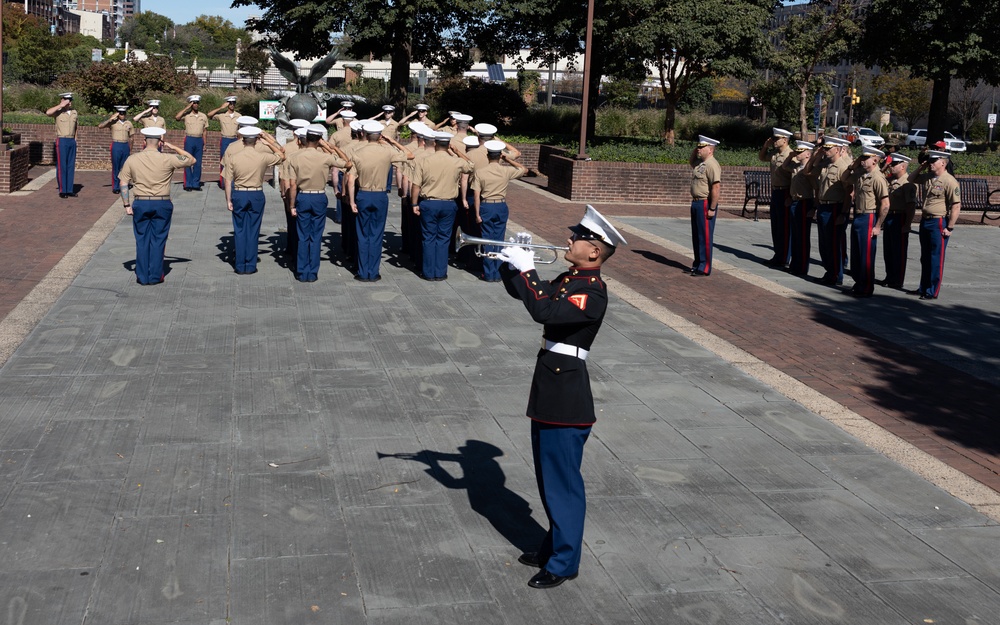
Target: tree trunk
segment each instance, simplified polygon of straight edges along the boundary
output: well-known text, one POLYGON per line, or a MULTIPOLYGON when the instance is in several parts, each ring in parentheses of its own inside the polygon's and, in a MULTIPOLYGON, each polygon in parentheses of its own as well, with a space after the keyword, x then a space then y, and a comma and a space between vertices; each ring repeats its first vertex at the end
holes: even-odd
POLYGON ((809 136, 806 109, 806 103, 808 96, 807 90, 808 88, 808 81, 805 81, 800 88, 800 103, 799 107, 801 136, 805 138, 809 136))
POLYGON ((950 94, 951 80, 950 76, 934 78, 930 109, 928 118, 927 137, 927 144, 932 145, 936 142, 943 139, 943 134, 947 127, 949 98, 950 94))
POLYGON ((676 113, 676 101, 672 94, 666 98, 666 102, 664 122, 664 142, 671 146, 675 145, 676 137, 675 133, 676 113))
POLYGON ((412 57, 412 43, 410 35, 403 24, 403 28, 398 28, 394 38, 391 56, 391 66, 389 84, 389 99, 399 111, 406 111, 410 73, 410 65, 412 57))

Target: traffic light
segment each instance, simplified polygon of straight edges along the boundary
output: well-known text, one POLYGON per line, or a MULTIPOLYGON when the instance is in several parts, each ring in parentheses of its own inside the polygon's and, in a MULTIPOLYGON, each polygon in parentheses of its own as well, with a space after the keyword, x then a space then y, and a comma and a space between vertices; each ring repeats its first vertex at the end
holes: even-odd
POLYGON ((856 104, 860 103, 860 98, 857 93, 857 89, 853 88, 847 88, 847 97, 850 104, 856 104))

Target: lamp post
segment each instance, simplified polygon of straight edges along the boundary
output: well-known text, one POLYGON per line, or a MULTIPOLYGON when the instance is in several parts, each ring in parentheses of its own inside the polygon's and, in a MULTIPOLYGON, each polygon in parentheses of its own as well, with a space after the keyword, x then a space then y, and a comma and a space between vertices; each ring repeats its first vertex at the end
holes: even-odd
POLYGON ((588 159, 586 152, 587 126, 588 125, 589 89, 594 15, 595 0, 588 0, 588 10, 584 58, 583 89, 581 113, 581 126, 579 151, 576 157, 579 161, 588 159))

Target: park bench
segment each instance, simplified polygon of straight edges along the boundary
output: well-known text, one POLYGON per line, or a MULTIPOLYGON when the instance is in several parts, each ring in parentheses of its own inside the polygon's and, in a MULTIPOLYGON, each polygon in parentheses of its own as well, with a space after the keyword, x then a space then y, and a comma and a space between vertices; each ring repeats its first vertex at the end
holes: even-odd
POLYGON ((975 212, 982 211, 981 223, 985 223, 985 219, 1000 219, 1000 202, 994 203, 991 199, 993 194, 1000 192, 1000 188, 990 192, 987 180, 982 178, 969 178, 963 177, 959 178, 962 212, 970 211, 975 212), (998 213, 995 217, 988 213, 998 213))
POLYGON ((771 196, 771 175, 769 171, 759 170, 744 170, 743 172, 745 183, 745 196, 741 216, 747 216, 748 208, 748 204, 753 200, 753 215, 754 221, 758 221, 758 210, 760 206, 770 206, 771 196))

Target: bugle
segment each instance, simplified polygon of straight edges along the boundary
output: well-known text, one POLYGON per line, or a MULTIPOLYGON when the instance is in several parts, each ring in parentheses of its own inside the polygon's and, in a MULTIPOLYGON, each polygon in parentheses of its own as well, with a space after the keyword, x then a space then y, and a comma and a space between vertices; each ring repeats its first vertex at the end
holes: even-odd
POLYGON ((475 253, 478 258, 500 259, 499 252, 493 251, 483 251, 483 246, 494 246, 502 248, 509 246, 520 247, 535 250, 534 262, 540 264, 551 264, 558 260, 558 251, 569 251, 568 247, 548 245, 512 242, 507 242, 500 240, 492 240, 469 236, 459 230, 456 242, 455 250, 457 251, 466 246, 472 245, 476 247, 475 253))

